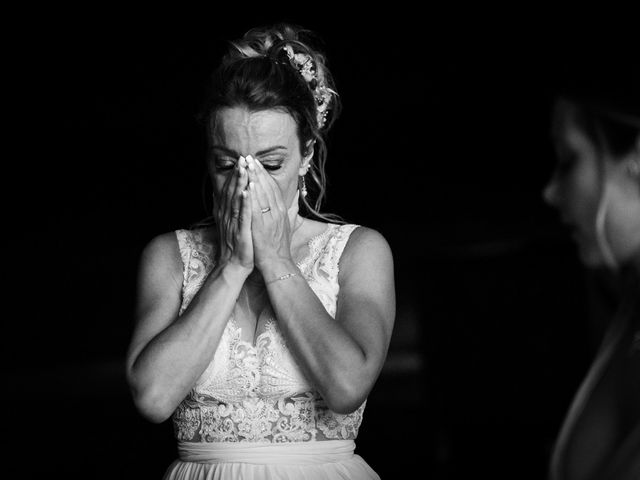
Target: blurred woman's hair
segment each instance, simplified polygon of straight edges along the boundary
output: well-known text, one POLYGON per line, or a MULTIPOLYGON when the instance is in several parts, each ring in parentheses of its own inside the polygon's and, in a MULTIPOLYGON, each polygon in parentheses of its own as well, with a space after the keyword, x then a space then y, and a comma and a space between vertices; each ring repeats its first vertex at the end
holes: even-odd
POLYGON ((590 139, 598 151, 603 154, 609 154, 612 159, 622 158, 637 148, 640 135, 640 117, 636 117, 619 109, 614 105, 608 104, 600 98, 588 97, 582 97, 574 93, 564 93, 559 96, 558 106, 570 107, 572 111, 572 117, 578 126, 590 139))
POLYGON ((640 134, 640 67, 632 65, 612 55, 588 55, 586 51, 584 59, 578 56, 570 61, 565 59, 559 69, 555 72, 553 94, 557 104, 571 107, 573 118, 577 124, 590 139, 599 152, 609 154, 613 159, 622 158, 637 147, 640 134))

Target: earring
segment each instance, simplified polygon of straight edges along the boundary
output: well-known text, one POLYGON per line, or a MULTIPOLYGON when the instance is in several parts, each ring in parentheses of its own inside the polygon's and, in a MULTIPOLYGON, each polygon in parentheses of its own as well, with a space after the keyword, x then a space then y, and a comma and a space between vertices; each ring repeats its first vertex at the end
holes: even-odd
POLYGON ((633 176, 640 176, 640 160, 634 160, 636 161, 631 161, 628 165, 628 172, 633 176))
POLYGON ((301 177, 301 195, 304 197, 306 197, 308 192, 307 191, 305 179, 305 177, 303 174, 301 177))

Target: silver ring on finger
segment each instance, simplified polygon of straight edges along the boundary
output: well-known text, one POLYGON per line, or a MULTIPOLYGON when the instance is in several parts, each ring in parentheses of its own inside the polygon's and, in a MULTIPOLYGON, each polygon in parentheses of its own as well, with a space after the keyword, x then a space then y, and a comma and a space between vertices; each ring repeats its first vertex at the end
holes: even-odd
POLYGON ((269 212, 271 209, 271 207, 264 207, 266 208, 261 208, 261 213, 263 214, 269 212))

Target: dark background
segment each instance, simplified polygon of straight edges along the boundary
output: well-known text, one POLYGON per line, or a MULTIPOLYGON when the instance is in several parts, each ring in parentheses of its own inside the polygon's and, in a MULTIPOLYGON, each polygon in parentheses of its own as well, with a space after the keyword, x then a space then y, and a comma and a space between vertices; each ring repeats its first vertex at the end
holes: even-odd
POLYGON ((395 256, 398 310, 388 362, 370 397, 356 449, 383 478, 403 478, 413 472, 432 479, 493 478, 541 479, 545 476, 550 448, 572 395, 586 370, 602 327, 593 314, 592 298, 599 285, 581 265, 554 212, 544 205, 540 194, 554 164, 548 121, 552 88, 559 73, 581 76, 606 71, 618 74, 635 62, 625 49, 635 44, 625 28, 604 37, 595 25, 558 19, 550 12, 499 12, 441 14, 432 10, 381 9, 345 16, 321 4, 260 13, 250 8, 138 15, 117 9, 24 12, 12 19, 20 25, 11 47, 10 87, 5 90, 6 102, 14 108, 9 140, 19 142, 8 162, 20 172, 9 176, 11 223, 7 256, 17 264, 9 270, 11 312, 5 320, 4 376, 10 381, 4 409, 9 443, 9 464, 27 478, 160 478, 176 454, 170 422, 154 426, 136 415, 124 380, 123 361, 132 327, 137 263, 141 249, 154 235, 187 226, 205 215, 201 193, 204 137, 194 118, 209 74, 225 49, 225 41, 239 36, 250 27, 284 19, 314 29, 322 38, 345 110, 330 136, 328 201, 324 209, 380 231, 388 239, 395 256))

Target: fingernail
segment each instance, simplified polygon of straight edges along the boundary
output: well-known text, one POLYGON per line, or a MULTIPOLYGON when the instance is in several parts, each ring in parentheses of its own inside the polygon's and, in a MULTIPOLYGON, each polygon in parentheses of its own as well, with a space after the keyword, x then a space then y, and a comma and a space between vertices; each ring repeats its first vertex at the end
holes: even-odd
POLYGON ((249 189, 253 189, 254 187, 254 182, 249 182, 249 189))

